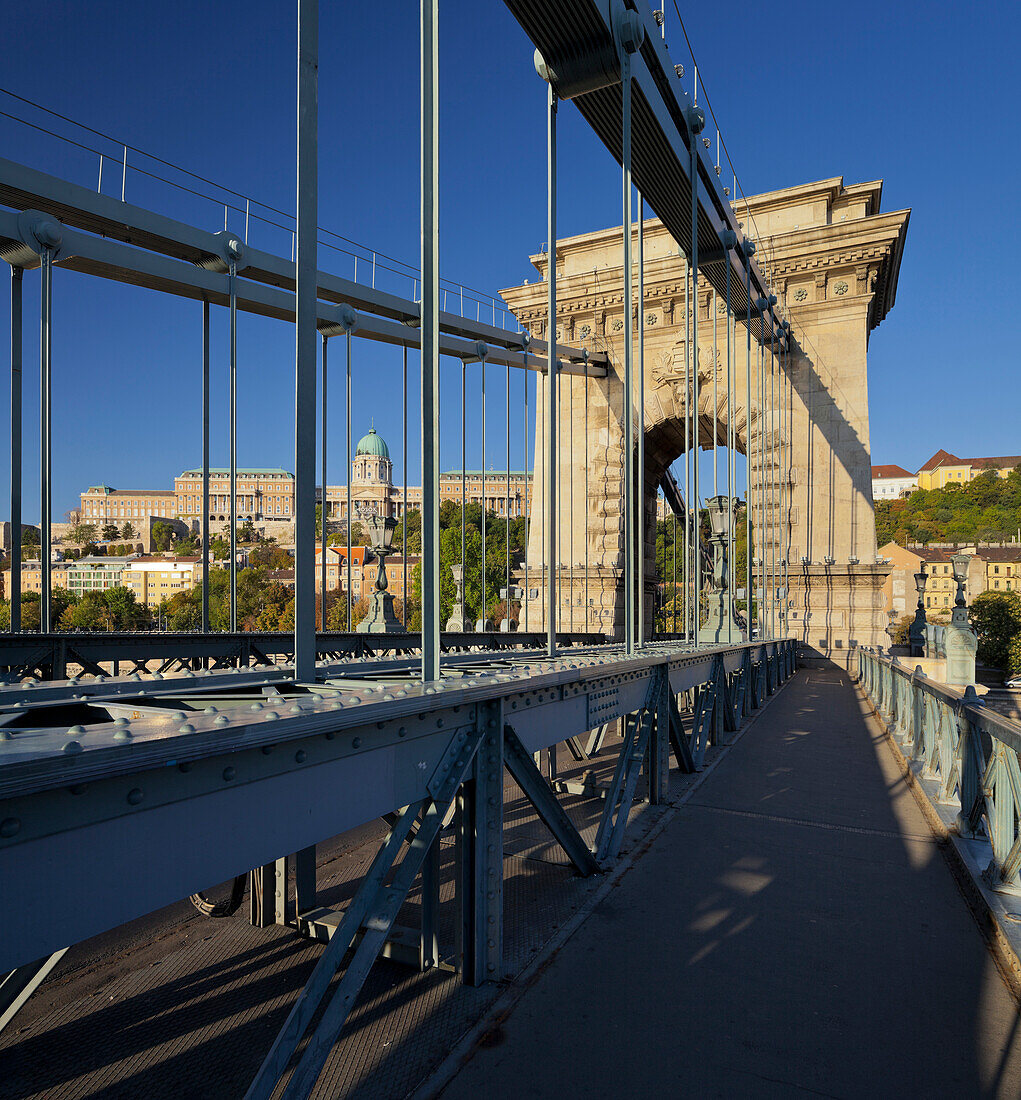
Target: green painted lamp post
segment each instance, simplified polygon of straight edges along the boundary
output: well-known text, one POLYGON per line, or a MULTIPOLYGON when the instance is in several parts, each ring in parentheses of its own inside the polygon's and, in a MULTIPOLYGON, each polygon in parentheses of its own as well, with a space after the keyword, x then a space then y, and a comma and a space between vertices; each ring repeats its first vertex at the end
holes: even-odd
POLYGON ((966 598, 965 586, 971 561, 971 555, 959 553, 951 556, 953 575, 957 585, 957 594, 950 624, 945 633, 945 655, 946 668, 945 679, 948 684, 959 686, 974 685, 977 644, 977 637, 970 624, 966 598))
POLYGON ((909 630, 910 656, 915 657, 925 657, 927 623, 924 605, 924 596, 927 580, 927 575, 923 569, 913 575, 918 595, 917 605, 915 615, 909 630))
POLYGON ((398 523, 392 517, 373 514, 366 522, 373 549, 380 559, 373 593, 370 599, 369 613, 357 628, 358 632, 377 633, 399 633, 405 630, 394 612, 394 597, 388 590, 385 566, 385 560, 392 547, 392 539, 398 523))

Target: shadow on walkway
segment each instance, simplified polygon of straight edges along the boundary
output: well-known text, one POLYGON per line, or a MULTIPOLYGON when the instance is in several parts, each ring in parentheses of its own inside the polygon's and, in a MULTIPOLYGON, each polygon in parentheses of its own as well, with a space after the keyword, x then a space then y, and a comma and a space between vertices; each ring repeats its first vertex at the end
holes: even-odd
POLYGON ((787 685, 580 929, 443 1094, 445 1100, 477 1097, 792 1096, 1016 1097, 1021 1094, 1021 1048, 1016 1007, 890 754, 845 673, 806 669, 787 685))

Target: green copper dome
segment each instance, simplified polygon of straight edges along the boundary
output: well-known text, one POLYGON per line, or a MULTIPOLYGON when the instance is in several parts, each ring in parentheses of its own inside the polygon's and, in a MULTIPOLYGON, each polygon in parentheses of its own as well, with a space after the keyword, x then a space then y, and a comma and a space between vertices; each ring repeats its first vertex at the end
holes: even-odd
POLYGON ((389 460, 390 456, 387 444, 380 435, 379 436, 373 426, 368 433, 358 442, 356 449, 356 456, 369 455, 384 458, 389 460))

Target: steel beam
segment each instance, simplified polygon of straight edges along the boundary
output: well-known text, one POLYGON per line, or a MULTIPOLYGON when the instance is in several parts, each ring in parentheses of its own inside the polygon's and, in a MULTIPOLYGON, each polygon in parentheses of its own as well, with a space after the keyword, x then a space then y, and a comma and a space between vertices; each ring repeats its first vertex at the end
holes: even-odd
POLYGON ((318 108, 318 0, 298 0, 296 235, 296 347, 295 374, 295 577, 294 632, 295 673, 299 680, 314 681, 316 668, 315 581, 314 573, 315 511, 316 323, 317 318, 318 108))

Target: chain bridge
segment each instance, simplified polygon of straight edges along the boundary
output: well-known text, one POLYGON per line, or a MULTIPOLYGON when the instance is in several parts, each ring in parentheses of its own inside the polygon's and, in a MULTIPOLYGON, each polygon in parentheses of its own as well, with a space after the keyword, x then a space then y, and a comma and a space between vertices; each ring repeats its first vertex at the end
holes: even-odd
POLYGON ((0 159, 0 253, 11 269, 11 526, 22 526, 25 281, 40 283, 41 598, 39 631, 22 630, 19 599, 0 645, 0 1048, 0 1096, 372 1096, 724 1094, 1018 1094, 1020 727, 883 652, 881 584, 871 500, 866 355, 870 336, 893 306, 909 213, 881 211, 881 185, 832 179, 749 198, 731 192, 702 106, 646 0, 506 0, 532 44, 547 127, 545 250, 532 258, 541 280, 505 290, 500 315, 439 280, 438 0, 421 0, 421 256, 405 294, 376 285, 376 257, 351 279, 321 265, 318 223, 318 3, 298 0, 296 198, 290 255, 259 249, 245 234, 191 224, 127 199, 128 147, 119 195, 0 159), (202 618, 195 633, 61 632, 52 608, 52 330, 55 268, 193 302, 202 385, 202 618), (238 629, 236 508, 229 523, 230 631, 210 631, 210 314, 229 315, 230 485, 236 493, 237 327, 254 314, 294 328, 295 548, 293 633, 252 633, 238 629), (326 593, 326 522, 316 535, 317 462, 326 503, 327 382, 364 339, 392 346, 403 362, 403 415, 422 429, 420 630, 395 620, 383 566, 395 525, 388 515, 372 520, 380 566, 369 631, 317 630, 317 541, 326 593), (440 546, 439 435, 464 430, 468 372, 507 381, 508 525, 510 432, 521 432, 535 489, 526 498, 527 549, 504 573, 504 624, 466 616, 465 500, 453 612, 444 622, 440 546), (591 234, 558 237, 558 113, 576 107, 621 169, 621 205, 591 234), (656 550, 661 518, 674 530, 672 562, 656 550), (419 393, 408 388, 409 353, 422 371, 419 393), (511 386, 523 402, 512 426, 511 386))

